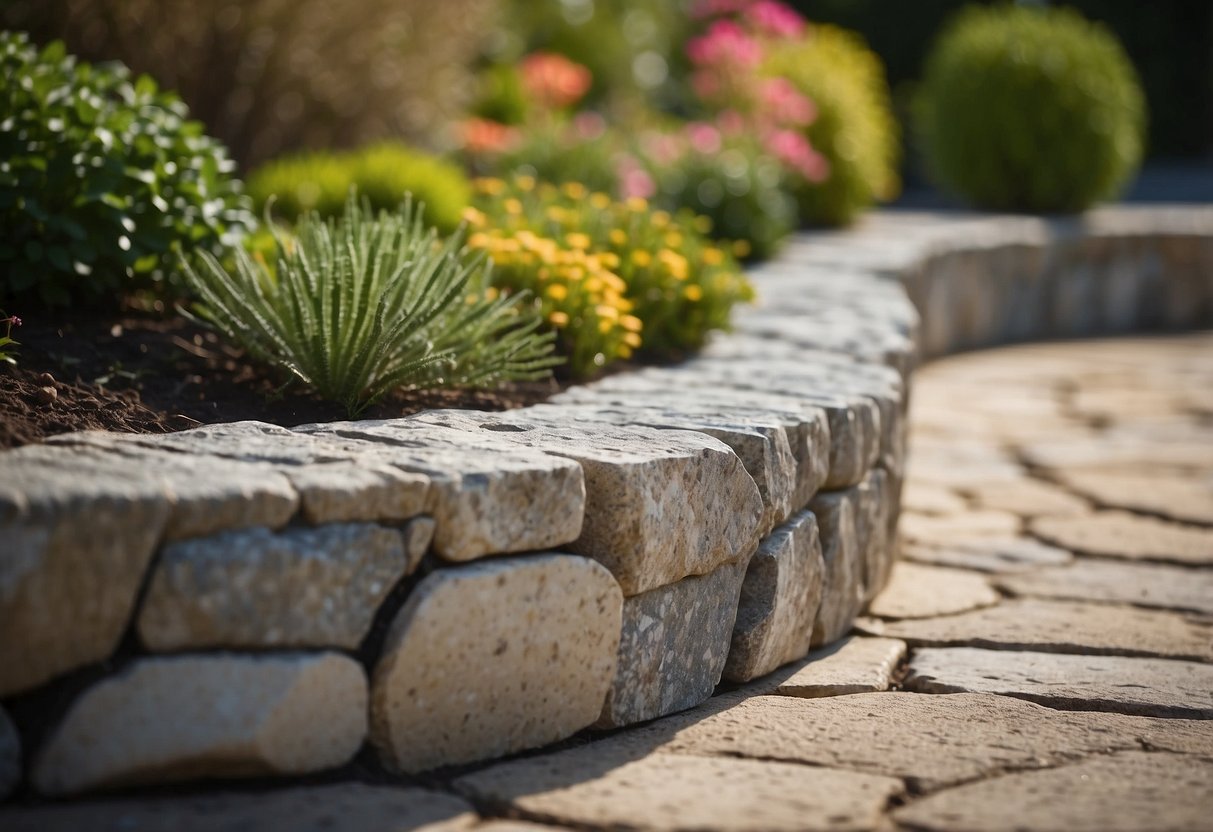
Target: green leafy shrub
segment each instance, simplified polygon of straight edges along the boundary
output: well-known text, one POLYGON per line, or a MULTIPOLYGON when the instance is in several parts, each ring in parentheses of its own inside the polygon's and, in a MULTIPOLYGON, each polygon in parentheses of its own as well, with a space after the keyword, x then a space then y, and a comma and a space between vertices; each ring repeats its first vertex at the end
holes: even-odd
POLYGON ((604 193, 590 191, 576 182, 558 187, 525 177, 507 182, 495 179, 478 180, 477 208, 468 217, 474 231, 468 243, 489 253, 503 275, 500 285, 503 291, 533 290, 542 314, 553 329, 575 375, 585 376, 636 351, 648 358, 667 358, 702 346, 710 331, 727 329, 733 305, 753 298, 752 288, 740 271, 732 253, 706 239, 707 218, 656 210, 640 197, 617 202, 604 193))
POLYGON ((248 189, 262 212, 272 196, 274 211, 289 222, 313 211, 326 218, 338 217, 346 206, 350 190, 355 190, 377 210, 391 210, 399 205, 407 192, 424 204, 429 221, 444 234, 454 231, 460 220, 461 213, 471 200, 471 186, 459 167, 436 156, 398 144, 384 143, 345 153, 310 153, 287 157, 271 162, 254 172, 248 179, 248 189))
POLYGON ((1143 149, 1145 103, 1135 72, 1115 38, 1104 27, 1090 23, 1072 11, 1003 6, 963 10, 945 30, 928 61, 917 117, 930 169, 941 183, 981 208, 1073 212, 1115 194, 1139 164, 1143 149))
POLYGON ((828 177, 818 183, 804 182, 797 194, 801 220, 814 224, 837 225, 850 223, 859 213, 876 202, 893 199, 899 191, 898 161, 900 152, 898 128, 892 112, 890 94, 880 60, 856 34, 830 25, 815 25, 804 42, 782 41, 772 43, 763 70, 773 76, 785 77, 817 106, 817 118, 804 129, 814 149, 826 158, 829 168, 828 177))
POLYGON ((357 204, 351 196, 342 217, 325 221, 315 214, 305 215, 292 238, 279 234, 272 272, 240 248, 234 252, 235 270, 229 273, 215 257, 203 252, 196 267, 183 263, 186 280, 200 300, 198 314, 253 357, 283 371, 354 414, 387 393, 401 387, 484 387, 506 380, 531 380, 547 376, 558 360, 551 357, 552 335, 535 333, 542 320, 525 304, 526 294, 495 298, 484 256, 466 250, 459 232, 441 243, 409 200, 395 213, 374 213, 368 203, 357 204))
POLYGON ((158 91, 156 84, 146 77, 133 81, 122 65, 91 65, 74 60, 58 42, 39 52, 23 34, 4 33, 0 35, 0 224, 0 287, 5 295, 36 296, 46 305, 108 301, 135 285, 131 277, 161 276, 176 263, 173 250, 211 247, 231 242, 253 222, 223 147, 204 135, 200 124, 187 120, 187 110, 173 94, 158 91))

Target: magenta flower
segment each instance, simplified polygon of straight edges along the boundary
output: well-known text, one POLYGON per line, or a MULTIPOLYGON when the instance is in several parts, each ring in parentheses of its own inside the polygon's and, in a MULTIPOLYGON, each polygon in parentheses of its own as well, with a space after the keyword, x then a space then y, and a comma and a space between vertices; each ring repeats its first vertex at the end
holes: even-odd
POLYGON ((759 33, 777 38, 795 39, 802 36, 806 27, 806 22, 795 10, 776 0, 758 0, 743 10, 747 22, 759 33))
POLYGON ((693 63, 702 66, 727 66, 747 69, 755 67, 762 61, 762 52, 761 45, 737 23, 727 20, 718 20, 712 24, 705 35, 691 40, 687 46, 687 55, 693 63))

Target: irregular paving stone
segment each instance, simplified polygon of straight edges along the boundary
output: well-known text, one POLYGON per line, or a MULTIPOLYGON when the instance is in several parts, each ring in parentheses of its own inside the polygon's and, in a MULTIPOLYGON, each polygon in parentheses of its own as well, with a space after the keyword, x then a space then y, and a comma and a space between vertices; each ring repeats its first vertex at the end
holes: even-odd
POLYGON ((33 770, 33 784, 45 795, 64 795, 98 788, 204 777, 237 777, 314 772, 342 765, 354 756, 366 735, 367 681, 359 664, 337 653, 248 656, 225 654, 141 659, 122 673, 99 682, 81 694, 40 751, 33 770))
POLYGON ((985 509, 1001 511, 1023 517, 1085 514, 1091 509, 1088 502, 1057 486, 1046 482, 1025 477, 1021 479, 983 483, 964 490, 977 506, 985 509))
POLYGON ((405 832, 410 829, 431 832, 456 832, 473 828, 477 818, 470 804, 452 795, 420 789, 370 785, 359 783, 340 783, 252 793, 219 793, 78 803, 0 810, 0 826, 8 832, 145 832, 252 832, 262 830, 289 830, 293 832, 405 832))
POLYGON ((868 613, 873 616, 892 619, 926 618, 957 613, 998 604, 1000 596, 983 577, 967 571, 906 563, 899 563, 893 567, 892 577, 887 587, 869 604, 868 613))
POLYGON ((1199 832, 1209 828, 1209 783, 1213 781, 1213 761, 1194 759, 1184 755, 1138 752, 1122 752, 1044 771, 1014 773, 995 779, 964 785, 915 802, 894 812, 895 820, 915 829, 976 832, 1015 832, 1026 829, 1042 832, 1138 832, 1145 829, 1199 832))
POLYGON ((152 651, 166 651, 210 647, 357 647, 369 630, 378 606, 410 567, 401 532, 373 524, 360 523, 289 529, 277 534, 267 529, 244 530, 173 543, 163 548, 137 621, 140 639, 152 651))
POLYGON ((853 488, 845 491, 821 493, 809 506, 817 519, 825 570, 821 602, 813 632, 812 645, 817 646, 837 640, 850 629, 863 604, 864 593, 860 544, 856 523, 857 489, 853 488))
POLYGON ((1189 611, 1213 616, 1213 571, 1152 564, 1141 564, 1090 559, 1082 559, 1069 566, 999 577, 994 582, 1002 589, 1015 595, 1099 602, 1125 603, 1140 606, 1189 611))
POLYGON ((1008 512, 985 510, 978 510, 955 515, 933 516, 904 513, 899 520, 899 528, 905 540, 912 543, 934 546, 947 546, 955 542, 977 537, 988 536, 992 537, 1013 535, 1019 532, 1021 523, 1018 518, 1008 512))
POLYGON ((1122 469, 1127 466, 1139 471, 1145 469, 1168 468, 1208 470, 1213 464, 1213 445, 1207 435, 1183 435, 1169 428, 1164 435, 1145 436, 1128 432, 1101 433, 1087 438, 1068 438, 1063 441, 1053 439, 1024 446, 1020 450, 1024 458, 1033 466, 1066 471, 1081 469, 1122 469))
POLYGON ((729 651, 746 563, 728 564, 705 576, 692 576, 674 584, 624 599, 617 671, 595 727, 610 728, 632 724, 690 708, 708 699, 721 679, 729 651))
POLYGON ((1013 650, 1136 656, 1153 656, 1213 661, 1213 618, 1201 618, 1169 612, 1111 605, 1030 599, 1014 599, 990 608, 935 618, 882 622, 865 619, 859 627, 873 634, 904 639, 913 645, 994 647, 1013 650))
POLYGON ((617 583, 601 565, 579 556, 548 554, 490 561, 432 572, 413 591, 392 624, 372 679, 371 738, 386 765, 395 770, 410 772, 494 757, 560 740, 595 721, 615 671, 620 629, 622 597, 617 583))
POLYGON ((911 674, 904 683, 909 689, 938 693, 967 691, 995 693, 1022 698, 1053 707, 1113 711, 1134 714, 1205 719, 1213 718, 1213 666, 1187 661, 1090 655, 1075 655, 962 648, 928 648, 915 651, 911 661, 911 674))
POLYGON ((765 674, 786 663, 802 657, 809 652, 814 624, 821 601, 824 572, 824 565, 815 516, 806 510, 780 527, 761 544, 749 563, 741 589, 737 615, 723 677, 731 681, 744 682, 765 674))
POLYGON ((585 487, 581 468, 575 462, 519 447, 506 447, 502 441, 474 436, 466 432, 414 425, 407 433, 396 427, 397 422, 364 421, 299 426, 293 430, 322 439, 328 446, 404 470, 425 475, 430 482, 424 511, 435 520, 433 546, 437 554, 451 561, 467 561, 493 554, 506 554, 550 548, 574 541, 581 532, 585 503, 585 487))
POLYGON ((1039 518, 1030 525, 1032 533, 1049 543, 1083 554, 1124 559, 1166 561, 1190 565, 1213 564, 1213 529, 1185 526, 1149 517, 1120 512, 1104 511, 1081 517, 1039 518))
POLYGON ((1064 565, 1074 560, 1073 555, 1067 551, 1027 537, 996 536, 967 538, 954 541, 944 546, 934 546, 909 544, 902 547, 901 553, 907 559, 919 562, 996 573, 1018 573, 1044 566, 1064 565))
POLYGON ((124 459, 88 449, 54 448, 34 445, 0 454, 0 537, 5 548, 0 567, 0 697, 21 692, 79 666, 104 659, 116 649, 131 616, 141 581, 169 515, 169 499, 161 483, 142 476, 138 466, 124 459))
POLYGON ((1068 487, 1090 498, 1103 507, 1124 509, 1129 511, 1159 515, 1180 522, 1208 525, 1213 525, 1213 482, 1207 479, 1202 483, 1199 478, 1116 472, 1062 472, 1058 473, 1068 487))
POLYGON ((20 739, 15 727, 4 710, 0 708, 0 802, 15 788, 21 778, 22 768, 22 760, 20 739))
POLYGON ((462 793, 531 818, 589 828, 668 830, 857 830, 875 829, 889 800, 903 793, 902 784, 893 778, 779 763, 679 755, 634 756, 624 753, 610 754, 593 745, 564 752, 507 763, 460 778, 455 784, 462 793))
POLYGON ((908 512, 929 515, 940 515, 960 513, 968 510, 968 504, 958 493, 946 487, 934 485, 916 479, 912 479, 905 484, 901 499, 901 507, 908 512))
POLYGON ((1059 711, 1006 696, 961 693, 944 696, 901 692, 881 692, 808 699, 783 696, 753 696, 705 714, 697 711, 663 720, 598 743, 617 742, 633 751, 749 757, 847 769, 905 779, 914 791, 929 791, 1003 771, 1047 766, 1114 749, 1138 750, 1144 747, 1208 756, 1213 747, 1213 722, 1202 719, 1164 719, 1116 714, 1059 711))
POLYGON ((732 450, 711 437, 692 432, 598 425, 573 426, 546 425, 505 414, 451 411, 432 411, 394 423, 392 427, 431 424, 574 459, 584 470, 586 490, 585 518, 580 535, 567 549, 602 562, 618 580, 627 597, 751 556, 755 547, 762 506, 756 485, 732 450))
POLYGON ((778 695, 812 698, 881 691, 889 689, 894 671, 907 652, 905 643, 895 639, 873 638, 850 636, 812 653, 801 663, 797 665, 794 673, 779 683, 771 692, 778 695))

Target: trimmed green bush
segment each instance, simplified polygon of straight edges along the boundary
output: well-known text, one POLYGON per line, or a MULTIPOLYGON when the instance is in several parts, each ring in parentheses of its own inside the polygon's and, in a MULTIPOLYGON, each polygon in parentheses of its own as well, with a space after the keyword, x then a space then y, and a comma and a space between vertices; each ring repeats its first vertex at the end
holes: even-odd
POLYGON ((929 168, 940 183, 981 208, 1043 212, 1076 212, 1116 194, 1140 163, 1144 144, 1145 101, 1134 69, 1113 35, 1104 27, 1089 22, 1072 10, 1005 6, 965 9, 946 27, 929 59, 916 115, 929 168))
POLYGON ((459 225, 462 210, 471 202, 471 187, 466 176, 458 166, 433 155, 398 144, 384 143, 345 153, 309 153, 287 157, 271 162, 254 172, 248 179, 248 188, 261 212, 270 196, 275 198, 273 209, 276 214, 291 222, 312 211, 326 218, 338 217, 344 211, 351 190, 355 190, 377 210, 393 210, 409 192, 417 202, 424 203, 427 220, 446 235, 459 225))
POLYGON ((54 43, 39 52, 22 33, 1 33, 0 38, 0 162, 0 295, 39 299, 43 304, 114 303, 119 295, 140 285, 134 278, 164 277, 176 264, 174 251, 213 248, 234 242, 243 231, 254 224, 223 146, 204 135, 200 124, 187 120, 187 109, 173 94, 159 91, 151 78, 132 80, 126 68, 118 64, 92 66, 70 57, 61 43, 54 43))
POLYGON ((805 42, 785 41, 773 43, 763 69, 769 75, 786 77, 817 106, 817 117, 805 130, 813 147, 827 159, 830 167, 828 178, 820 183, 804 183, 797 195, 801 220, 810 224, 841 225, 851 222, 862 211, 877 202, 893 199, 901 189, 898 171, 900 144, 898 127, 892 112, 890 93, 880 60, 857 34, 829 25, 814 25, 805 42))

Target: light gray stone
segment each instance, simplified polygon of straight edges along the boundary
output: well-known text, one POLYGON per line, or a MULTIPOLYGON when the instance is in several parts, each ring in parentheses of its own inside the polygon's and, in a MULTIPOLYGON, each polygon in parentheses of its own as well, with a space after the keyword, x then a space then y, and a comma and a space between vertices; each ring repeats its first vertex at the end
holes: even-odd
POLYGON ((21 779, 22 771, 22 755, 20 738, 15 727, 4 710, 0 707, 0 801, 4 800, 13 790, 21 779))
POLYGON ((865 632, 903 639, 913 645, 998 647, 1004 649, 1071 653, 1166 657, 1199 660, 1213 660, 1213 619, 1131 607, 1032 599, 1013 599, 988 608, 934 618, 881 622, 865 619, 860 626, 865 632))
POLYGON ((1213 718, 1213 665, 1178 660, 974 649, 976 648, 919 648, 911 658, 911 673, 905 683, 908 689, 937 693, 967 692, 994 693, 1026 699, 1055 708, 1116 711, 1124 713, 1206 720, 1213 718))
POLYGON ((1015 595, 1083 601, 1125 603, 1137 606, 1189 611, 1213 616, 1213 571, 1155 564, 1142 564, 1081 558, 1072 565, 995 578, 995 583, 1002 589, 1015 595))
POLYGON ((818 646, 835 641, 848 631, 862 608, 864 594, 862 553, 858 536, 856 515, 859 496, 857 488, 844 491, 822 493, 811 502, 810 509, 817 518, 825 571, 821 602, 813 632, 812 645, 818 646))
POLYGON ((413 829, 428 832, 459 832, 473 828, 477 819, 472 807, 456 796, 417 788, 344 783, 246 793, 232 792, 87 802, 0 810, 0 826, 8 832, 161 832, 260 832, 264 830, 289 830, 293 832, 406 832, 413 829))
POLYGON ((731 681, 744 682, 765 674, 786 663, 801 658, 809 652, 815 619, 820 606, 824 576, 824 565, 815 516, 804 510, 765 539, 750 561, 741 589, 739 605, 723 677, 731 681))
POLYGON ((169 515, 170 500, 161 482, 145 477, 139 467, 122 458, 89 449, 31 446, 0 453, 0 538, 5 544, 0 566, 0 697, 25 691, 72 669, 107 658, 116 648, 129 621, 143 576, 169 515))
POLYGON ((747 697, 706 713, 696 711, 657 722, 603 741, 619 743, 634 754, 651 752, 765 759, 845 769, 905 779, 913 791, 929 791, 1007 771, 1050 767, 1091 754, 1148 748, 1208 757, 1213 744, 1213 721, 1198 719, 1166 719, 1105 713, 1060 711, 1006 696, 960 693, 945 696, 902 692, 881 692, 808 699, 784 696, 747 697))
POLYGON ((289 529, 276 533, 264 528, 238 531, 173 543, 162 550, 138 618, 138 632, 143 643, 152 651, 173 651, 198 648, 329 647, 357 648, 368 631, 379 605, 410 567, 401 532, 373 524, 360 523, 289 529))
POLYGON ((1031 524, 1031 532, 1047 542, 1078 553, 1102 557, 1171 562, 1183 565, 1213 565, 1213 528, 1192 527, 1144 516, 1114 511, 1105 511, 1078 517, 1047 517, 1038 519, 1031 524))
POLYGON ((982 576, 968 571, 903 562, 893 566, 891 583, 869 604, 868 614, 876 617, 893 619, 926 618, 953 614, 998 604, 1000 596, 982 576))
POLYGON ((406 420, 391 422, 364 421, 300 426, 294 430, 319 439, 345 453, 374 457, 382 464, 426 476, 430 481, 425 510, 436 522, 432 546, 439 557, 458 562, 473 560, 492 554, 506 554, 546 549, 569 543, 580 536, 585 508, 585 486, 581 468, 575 462, 505 443, 498 438, 477 436, 461 431, 411 424, 406 432, 401 426, 406 420))
POLYGON ((945 832, 1016 832, 1027 828, 1039 832, 1138 832, 1145 829, 1196 832, 1209 828, 1209 783, 1213 781, 1213 761, 1172 754, 1129 751, 1091 759, 1049 770, 1013 773, 999 778, 965 785, 922 799, 895 811, 894 819, 912 828, 945 832))
POLYGON ((1090 504, 1072 493, 1045 481, 1025 477, 1018 479, 980 483, 963 489, 976 506, 986 509, 1007 512, 1024 518, 1044 516, 1085 514, 1090 510, 1090 504))
POLYGON ((1172 475, 1136 474, 1121 472, 1062 472, 1058 473, 1068 487, 1093 500, 1101 506, 1157 515, 1181 522, 1213 526, 1213 480, 1172 475))
POLYGON ((905 540, 910 543, 929 546, 946 547, 981 537, 1005 537, 1019 534, 1021 524, 1019 518, 1007 512, 988 510, 976 510, 959 514, 934 516, 904 513, 899 520, 899 529, 905 540))
POLYGON ((881 469, 873 469, 858 486, 856 504, 856 530, 862 569, 863 599, 870 602, 888 583, 897 553, 893 540, 891 527, 895 524, 898 518, 894 485, 888 472, 881 469))
POLYGON ((676 583, 625 599, 617 671, 595 727, 610 728, 632 724, 690 708, 709 698, 719 682, 727 660, 746 563, 724 565, 708 575, 690 577, 676 583))
POLYGON ((38 791, 48 795, 72 794, 93 789, 206 777, 240 777, 313 772, 340 766, 354 756, 366 734, 367 684, 360 665, 337 653, 251 656, 221 655, 148 658, 86 690, 74 703, 36 757, 32 780, 38 791))
POLYGON ((879 824, 888 801, 902 793, 902 783, 892 778, 781 763, 676 755, 631 756, 627 754, 606 754, 592 745, 552 755, 510 762, 457 779, 456 788, 476 800, 509 807, 511 812, 537 820, 567 824, 580 828, 743 831, 758 830, 873 830, 879 824))
POLYGON ((417 568, 432 544, 436 527, 436 521, 430 516, 419 516, 408 521, 401 529, 403 535, 408 563, 406 574, 412 574, 417 568))
POLYGON ((372 678, 372 740, 385 764, 396 771, 415 772, 440 766, 487 759, 557 741, 595 721, 615 671, 623 600, 618 585, 600 564, 574 555, 549 554, 488 561, 430 573, 413 591, 392 624, 372 678))
POLYGON ((968 510, 968 504, 957 492, 943 486, 934 485, 913 478, 906 482, 902 496, 901 505, 906 511, 926 515, 942 515, 960 513, 968 510))
POLYGON ((586 510, 580 537, 568 546, 569 551, 591 557, 606 565, 619 582, 627 597, 749 557, 757 544, 762 505, 756 486, 735 454, 720 441, 694 432, 597 425, 574 426, 546 425, 507 414, 488 414, 469 411, 430 411, 392 425, 406 431, 431 425, 493 439, 503 444, 532 448, 577 461, 585 472, 586 510))
POLYGON ((888 690, 894 673, 907 652, 905 643, 895 639, 873 638, 850 636, 812 653, 801 663, 795 665, 795 672, 779 682, 772 692, 778 695, 808 698, 835 696, 888 690))
POLYGON ((1019 573, 1042 567, 1065 565, 1075 559, 1070 552, 1027 537, 994 536, 965 538, 940 546, 907 544, 900 550, 905 558, 913 561, 992 573, 1019 573))

